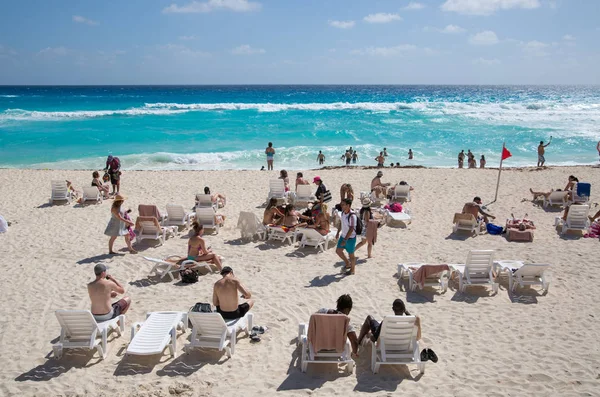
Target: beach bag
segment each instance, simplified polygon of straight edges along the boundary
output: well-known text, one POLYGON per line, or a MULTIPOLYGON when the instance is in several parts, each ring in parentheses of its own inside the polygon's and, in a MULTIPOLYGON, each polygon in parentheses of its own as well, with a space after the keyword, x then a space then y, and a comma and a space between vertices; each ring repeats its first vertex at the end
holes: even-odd
POLYGON ((501 226, 492 224, 493 223, 488 223, 486 226, 488 234, 493 235, 498 235, 502 234, 503 230, 503 229, 501 226))
POLYGON ((110 179, 110 175, 106 172, 105 172, 102 179, 103 179, 103 182, 108 182, 110 179))
POLYGON ((322 194, 322 201, 326 203, 331 201, 332 199, 331 191, 327 190, 322 194))
POLYGON ((208 313, 212 313, 212 309, 210 304, 208 303, 204 303, 198 302, 189 310, 192 312, 208 313))
POLYGON ((390 205, 390 211, 395 213, 399 213, 402 212, 403 208, 401 204, 399 203, 394 203, 390 205))
POLYGON ((198 280, 199 276, 197 271, 192 269, 186 269, 180 270, 180 272, 181 282, 186 284, 191 283, 196 283, 198 280))

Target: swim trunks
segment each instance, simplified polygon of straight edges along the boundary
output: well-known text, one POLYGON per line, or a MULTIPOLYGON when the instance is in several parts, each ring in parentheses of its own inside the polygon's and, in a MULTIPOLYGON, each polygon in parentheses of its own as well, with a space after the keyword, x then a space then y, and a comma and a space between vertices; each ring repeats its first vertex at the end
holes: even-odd
POLYGON ((349 254, 353 254, 355 251, 356 241, 356 237, 352 238, 349 238, 346 242, 344 246, 341 245, 344 239, 343 237, 340 237, 338 241, 337 248, 342 248, 346 250, 349 254))
POLYGON ((543 162, 541 163, 545 162, 545 158, 544 155, 542 155, 538 154, 538 162, 543 162))
POLYGON ((127 303, 124 298, 118 301, 113 303, 111 309, 109 313, 103 315, 99 315, 93 314, 93 316, 97 322, 101 322, 110 320, 119 316, 127 307, 127 303))
POLYGON ((245 303, 240 304, 236 310, 231 312, 222 311, 217 305, 216 310, 225 320, 232 320, 244 317, 246 313, 250 310, 250 308, 249 304, 245 302, 245 303))

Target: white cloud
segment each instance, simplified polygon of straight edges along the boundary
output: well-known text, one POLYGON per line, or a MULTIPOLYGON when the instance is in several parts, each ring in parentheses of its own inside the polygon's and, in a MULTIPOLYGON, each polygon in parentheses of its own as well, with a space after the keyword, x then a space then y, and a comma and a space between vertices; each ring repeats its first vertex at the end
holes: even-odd
POLYGON ((474 35, 470 37, 469 42, 474 45, 493 45, 498 43, 498 38, 496 34, 492 31, 484 31, 474 35))
POLYGON ((368 23, 375 23, 380 24, 389 23, 393 21, 401 21, 402 19, 399 14, 385 13, 378 13, 374 14, 370 14, 365 17, 364 16, 364 21, 368 23))
POLYGON ((563 36, 563 40, 568 41, 574 41, 575 39, 575 37, 569 34, 563 36))
POLYGON ((440 29, 440 33, 449 34, 454 34, 463 33, 467 30, 459 26, 450 24, 445 27, 446 28, 440 29))
POLYGON ((176 4, 172 4, 161 11, 164 13, 207 13, 219 10, 227 10, 237 12, 248 12, 257 10, 261 8, 261 3, 244 0, 209 0, 205 2, 193 1, 188 4, 180 6, 176 4))
POLYGON ((413 51, 417 49, 416 45, 406 44, 396 46, 388 47, 370 47, 363 49, 357 49, 350 51, 350 54, 355 55, 385 56, 384 57, 397 55, 403 53, 413 51))
POLYGON ((355 22, 353 21, 345 21, 329 20, 328 23, 330 26, 341 29, 347 29, 351 28, 355 26, 355 22))
POLYGON ((488 66, 493 65, 497 65, 501 63, 500 60, 493 58, 495 59, 486 59, 481 57, 479 58, 474 60, 473 63, 475 64, 486 65, 488 66))
POLYGON ((499 10, 506 10, 515 8, 532 9, 540 7, 540 0, 447 0, 442 4, 441 9, 444 11, 456 12, 461 14, 476 15, 490 15, 499 10))
POLYGON ((179 44, 175 44, 169 43, 169 44, 157 46, 159 50, 168 51, 176 55, 191 57, 210 57, 211 55, 210 53, 198 50, 193 50, 186 46, 179 44))
POLYGON ((190 35, 191 36, 187 36, 183 35, 185 36, 179 36, 178 39, 184 41, 188 41, 195 40, 196 38, 196 36, 190 35))
POLYGON ((61 47, 47 47, 41 50, 36 54, 38 55, 50 55, 63 56, 68 54, 69 50, 63 46, 59 46, 61 47))
POLYGON ((92 26, 96 26, 99 25, 99 22, 86 18, 82 16, 77 15, 73 15, 72 18, 73 22, 85 24, 92 26))
POLYGON ((420 10, 426 7, 425 6, 425 5, 421 3, 415 2, 410 2, 408 5, 402 8, 404 10, 420 10))
POLYGON ((521 43, 522 50, 529 55, 534 56, 546 56, 550 54, 545 50, 551 45, 535 40, 527 42, 521 43))
POLYGON ((231 50, 231 53, 235 55, 250 55, 261 54, 265 54, 266 52, 264 49, 260 48, 253 48, 249 45, 245 44, 246 45, 241 45, 231 50))

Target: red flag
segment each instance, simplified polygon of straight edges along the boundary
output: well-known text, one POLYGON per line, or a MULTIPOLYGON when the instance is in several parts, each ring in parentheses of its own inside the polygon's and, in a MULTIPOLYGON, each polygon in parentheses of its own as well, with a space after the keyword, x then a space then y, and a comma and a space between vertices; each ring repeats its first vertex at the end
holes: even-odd
POLYGON ((502 156, 502 160, 504 160, 512 156, 511 152, 509 150, 504 147, 503 146, 502 156))

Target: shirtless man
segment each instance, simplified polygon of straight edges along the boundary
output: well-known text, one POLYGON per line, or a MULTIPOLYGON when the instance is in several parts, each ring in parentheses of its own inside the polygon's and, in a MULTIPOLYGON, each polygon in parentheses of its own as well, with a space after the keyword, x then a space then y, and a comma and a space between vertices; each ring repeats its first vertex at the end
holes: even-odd
POLYGON ((273 170, 273 162, 275 151, 272 142, 269 142, 267 147, 265 151, 267 159, 267 169, 269 170, 273 170))
POLYGON ((358 157, 357 151, 354 151, 352 155, 352 162, 353 164, 357 163, 358 157))
POLYGON ((538 152, 538 158, 537 167, 541 167, 544 166, 545 160, 544 153, 545 155, 545 148, 550 145, 552 139, 552 135, 549 141, 545 146, 543 141, 540 141, 540 145, 539 143, 537 150, 538 152))
POLYGON ((388 157, 387 148, 383 148, 383 155, 384 157, 388 157))
POLYGON ((496 217, 483 211, 482 206, 482 201, 480 197, 476 196, 471 203, 470 201, 464 205, 462 211, 463 214, 467 214, 469 213, 473 215, 477 220, 480 214, 481 214, 485 223, 488 223, 489 218, 494 219, 496 217))
POLYGON ((350 165, 353 153, 351 153, 348 149, 345 154, 345 161, 346 165, 350 165))
POLYGON ((321 151, 319 151, 319 153, 317 157, 317 162, 318 160, 319 165, 323 165, 325 160, 325 155, 321 153, 323 152, 321 151))
POLYGON ((251 294, 235 276, 231 267, 225 266, 220 273, 223 278, 214 284, 213 295, 213 303, 216 307, 216 311, 226 320, 232 320, 241 318, 252 308, 254 303, 251 299, 251 294), (238 291, 242 294, 241 297, 247 301, 239 305, 238 291))
POLYGON ((384 167, 385 158, 383 154, 383 152, 380 152, 379 156, 374 159, 378 162, 377 167, 384 167))
POLYGON ((303 173, 298 171, 297 176, 295 183, 295 190, 297 190, 299 184, 300 185, 309 185, 310 183, 309 181, 303 178, 303 173))
POLYGON ((465 155, 464 150, 460 150, 462 151, 458 154, 458 168, 463 168, 465 155))
POLYGON ((387 189, 390 185, 390 183, 382 183, 381 180, 382 175, 383 177, 383 172, 379 170, 376 176, 372 181, 371 184, 371 192, 375 192, 376 197, 379 198, 382 194, 384 198, 387 194, 387 189))
POLYGON ((130 297, 125 297, 111 304, 111 298, 115 298, 119 294, 124 294, 125 290, 119 282, 107 273, 108 268, 103 264, 97 264, 94 268, 94 272, 96 276, 95 280, 88 284, 88 291, 91 302, 91 312, 97 322, 107 321, 126 313, 131 303, 130 297))

